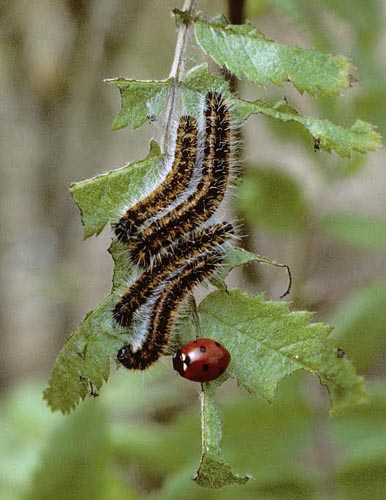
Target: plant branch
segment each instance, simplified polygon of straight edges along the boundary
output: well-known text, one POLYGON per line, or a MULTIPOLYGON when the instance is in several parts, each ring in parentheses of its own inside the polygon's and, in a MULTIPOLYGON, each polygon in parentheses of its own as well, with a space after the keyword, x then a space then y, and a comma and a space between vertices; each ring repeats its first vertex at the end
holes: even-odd
POLYGON ((172 115, 175 107, 177 95, 177 90, 180 84, 184 70, 184 58, 188 43, 189 34, 191 25, 191 20, 194 16, 197 5, 197 0, 185 0, 182 11, 185 15, 183 21, 179 27, 176 46, 171 71, 169 77, 175 79, 171 87, 165 111, 164 128, 161 137, 161 145, 162 151, 169 144, 171 123, 172 123, 172 115))

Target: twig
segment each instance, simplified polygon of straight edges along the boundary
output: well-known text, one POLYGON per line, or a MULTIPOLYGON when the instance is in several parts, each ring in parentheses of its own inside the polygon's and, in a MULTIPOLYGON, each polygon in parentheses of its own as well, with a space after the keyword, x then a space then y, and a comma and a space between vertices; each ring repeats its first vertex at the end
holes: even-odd
POLYGON ((161 136, 161 145, 162 151, 169 144, 170 134, 170 130, 172 119, 172 115, 176 102, 176 91, 181 81, 184 70, 184 58, 188 42, 188 38, 190 29, 191 19, 194 16, 197 4, 197 0, 185 0, 182 11, 187 15, 179 28, 175 52, 170 74, 169 77, 175 79, 170 90, 165 112, 164 130, 161 136))

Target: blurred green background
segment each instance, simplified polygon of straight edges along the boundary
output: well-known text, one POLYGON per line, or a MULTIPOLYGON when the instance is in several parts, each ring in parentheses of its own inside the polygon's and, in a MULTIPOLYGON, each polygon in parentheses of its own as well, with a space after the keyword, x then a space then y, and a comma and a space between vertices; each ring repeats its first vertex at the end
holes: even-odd
MULTIPOLYGON (((145 157, 154 130, 150 124, 135 131, 111 131, 111 123, 119 108, 119 92, 101 82, 106 77, 163 78, 169 74, 177 32, 169 11, 183 2, 126 0, 33 0, 0 1, 0 92, 1 196, 0 241, 2 297, 0 311, 1 398, 0 403, 0 499, 30 499, 55 500, 188 499, 355 499, 386 499, 386 193, 385 151, 345 160, 313 150, 312 140, 298 125, 280 124, 261 116, 252 117, 243 129, 245 178, 235 208, 249 236, 244 242, 248 249, 290 265, 294 280, 291 296, 294 308, 315 310, 315 318, 336 325, 334 336, 368 381, 371 403, 330 420, 326 394, 313 377, 298 374, 281 385, 274 407, 240 392, 230 380, 219 390, 218 399, 224 414, 224 455, 236 471, 255 476, 247 485, 214 491, 200 489, 190 479, 198 464, 200 449, 198 388, 174 374, 169 357, 144 374, 116 373, 98 398, 86 401, 69 418, 50 412, 41 396, 59 348, 83 318, 109 291, 113 264, 106 250, 113 234, 107 229, 100 237, 84 241, 78 211, 69 194, 68 184, 145 157)), ((239 96, 274 101, 284 96, 303 113, 350 126, 356 117, 373 122, 386 137, 385 1, 339 0, 248 0, 245 15, 271 39, 349 56, 356 66, 358 82, 338 100, 301 96, 290 87, 261 89, 240 83, 239 96)), ((276 300, 287 287, 283 270, 252 264, 231 279, 251 294, 265 289, 267 298, 276 300)), ((199 7, 208 14, 227 13, 227 1, 200 0, 199 7)))

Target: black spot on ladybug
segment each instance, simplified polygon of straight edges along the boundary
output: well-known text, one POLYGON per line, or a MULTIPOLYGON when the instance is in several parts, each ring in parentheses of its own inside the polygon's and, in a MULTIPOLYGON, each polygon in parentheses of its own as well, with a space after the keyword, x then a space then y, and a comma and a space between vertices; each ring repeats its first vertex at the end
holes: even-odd
POLYGON ((202 364, 202 370, 203 372, 207 372, 209 370, 209 366, 208 364, 204 364, 203 366, 202 364))
POLYGON ((219 373, 221 375, 224 373, 225 369, 224 368, 220 368, 219 373))
POLYGON ((205 353, 206 351, 206 347, 204 346, 200 346, 200 352, 205 353))
POLYGON ((222 345, 216 341, 215 344, 215 345, 220 346, 222 345))

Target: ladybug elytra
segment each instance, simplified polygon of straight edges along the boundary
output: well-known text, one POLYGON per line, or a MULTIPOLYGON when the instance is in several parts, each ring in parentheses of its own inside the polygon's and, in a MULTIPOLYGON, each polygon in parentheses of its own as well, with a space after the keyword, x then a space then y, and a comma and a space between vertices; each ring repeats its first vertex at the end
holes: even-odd
POLYGON ((216 379, 222 375, 230 364, 230 354, 221 344, 211 339, 196 339, 196 340, 186 344, 179 349, 173 358, 173 367, 182 377, 195 382, 208 382, 216 379))

